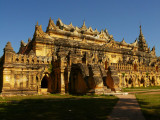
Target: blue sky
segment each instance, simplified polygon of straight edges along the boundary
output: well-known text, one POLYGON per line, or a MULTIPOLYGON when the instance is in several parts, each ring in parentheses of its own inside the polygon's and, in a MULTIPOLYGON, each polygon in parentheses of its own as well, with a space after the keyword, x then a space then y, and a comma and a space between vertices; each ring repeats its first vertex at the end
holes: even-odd
POLYGON ((152 48, 155 44, 157 56, 160 56, 160 36, 159 38, 160 32, 160 0, 0 0, 0 56, 3 55, 3 49, 8 41, 10 41, 15 51, 18 52, 20 45, 20 41, 22 40, 27 43, 29 37, 33 37, 36 22, 38 21, 42 26, 43 30, 45 31, 48 24, 49 18, 50 16, 55 22, 59 17, 63 23, 68 24, 71 22, 75 26, 81 27, 84 19, 87 27, 91 26, 94 30, 96 28, 99 30, 107 28, 108 32, 113 35, 113 36, 116 41, 120 41, 124 38, 127 43, 131 43, 135 41, 139 34, 139 25, 142 24, 142 31, 148 44, 148 46, 152 48))

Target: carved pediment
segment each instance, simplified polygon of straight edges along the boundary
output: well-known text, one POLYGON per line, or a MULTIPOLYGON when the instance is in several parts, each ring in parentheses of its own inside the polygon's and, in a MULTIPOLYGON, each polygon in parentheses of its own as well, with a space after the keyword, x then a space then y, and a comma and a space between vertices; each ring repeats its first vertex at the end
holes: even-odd
POLYGON ((120 46, 113 40, 110 40, 109 42, 105 44, 106 47, 117 48, 120 46))
POLYGON ((100 39, 104 39, 108 40, 108 36, 106 34, 102 29, 100 33, 98 36, 100 39))
POLYGON ((50 36, 44 32, 43 32, 41 24, 39 27, 38 23, 38 21, 36 26, 35 29, 34 37, 39 37, 46 38, 50 38, 50 36))
POLYGON ((55 23, 54 25, 54 21, 52 20, 50 19, 52 18, 50 18, 47 29, 47 32, 49 30, 53 30, 57 29, 55 23))

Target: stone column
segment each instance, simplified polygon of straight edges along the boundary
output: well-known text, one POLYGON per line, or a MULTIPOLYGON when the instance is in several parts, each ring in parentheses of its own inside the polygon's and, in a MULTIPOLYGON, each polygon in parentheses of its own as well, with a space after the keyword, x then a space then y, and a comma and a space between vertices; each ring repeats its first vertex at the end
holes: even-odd
POLYGON ((61 94, 65 94, 65 84, 64 73, 64 69, 61 69, 60 73, 61 71, 60 76, 60 81, 61 79, 60 84, 61 84, 60 87, 61 85, 60 92, 61 94))
POLYGON ((31 89, 32 89, 31 86, 31 76, 29 72, 28 77, 28 88, 31 89))
POLYGON ((33 83, 32 83, 33 85, 33 89, 36 90, 37 89, 36 80, 36 75, 33 75, 33 83))
POLYGON ((15 80, 14 79, 14 73, 15 72, 11 71, 11 84, 10 82, 11 86, 11 89, 14 89, 15 80))

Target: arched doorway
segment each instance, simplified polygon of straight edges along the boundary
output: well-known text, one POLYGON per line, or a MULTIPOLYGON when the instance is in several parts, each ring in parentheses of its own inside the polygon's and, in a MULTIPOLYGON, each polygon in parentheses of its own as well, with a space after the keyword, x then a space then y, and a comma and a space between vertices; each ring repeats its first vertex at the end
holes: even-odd
POLYGON ((133 77, 129 78, 128 85, 129 83, 130 87, 133 87, 133 78, 131 78, 133 77))
POLYGON ((48 88, 48 79, 49 79, 47 75, 45 75, 42 80, 41 83, 41 88, 48 88))
POLYGON ((143 77, 142 76, 140 83, 144 85, 142 86, 145 86, 145 81, 143 77))
POLYGON ((41 94, 47 94, 47 92, 51 92, 49 90, 49 75, 47 74, 45 74, 41 81, 41 94))
POLYGON ((152 85, 155 85, 155 77, 153 75, 151 82, 152 85))
POLYGON ((69 93, 74 94, 86 94, 88 90, 88 87, 83 74, 82 73, 82 68, 80 67, 83 67, 79 64, 74 64, 73 66, 72 64, 70 75, 69 82, 69 86, 68 90, 69 88, 69 93))

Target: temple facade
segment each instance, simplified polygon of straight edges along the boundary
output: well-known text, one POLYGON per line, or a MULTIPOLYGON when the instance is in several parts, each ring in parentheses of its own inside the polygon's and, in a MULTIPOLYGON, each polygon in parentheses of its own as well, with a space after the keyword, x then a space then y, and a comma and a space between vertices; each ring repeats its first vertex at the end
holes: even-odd
POLYGON ((64 24, 59 18, 56 23, 50 18, 46 32, 42 31, 42 26, 37 24, 35 27, 35 32, 32 39, 28 38, 28 44, 21 41, 21 45, 17 54, 12 47, 10 42, 7 43, 4 49, 4 53, 0 61, 0 66, 0 88, 1 94, 36 94, 55 93, 59 93, 63 94, 67 93, 72 94, 104 94, 110 92, 116 92, 120 91, 124 87, 132 87, 151 86, 160 85, 160 76, 159 59, 156 55, 154 46, 151 51, 148 47, 140 25, 140 31, 139 36, 132 44, 126 43, 124 39, 120 42, 114 40, 113 35, 110 35, 106 29, 99 32, 96 28, 94 31, 91 27, 87 28, 84 21, 82 27, 73 26, 72 23, 68 25, 64 24))

